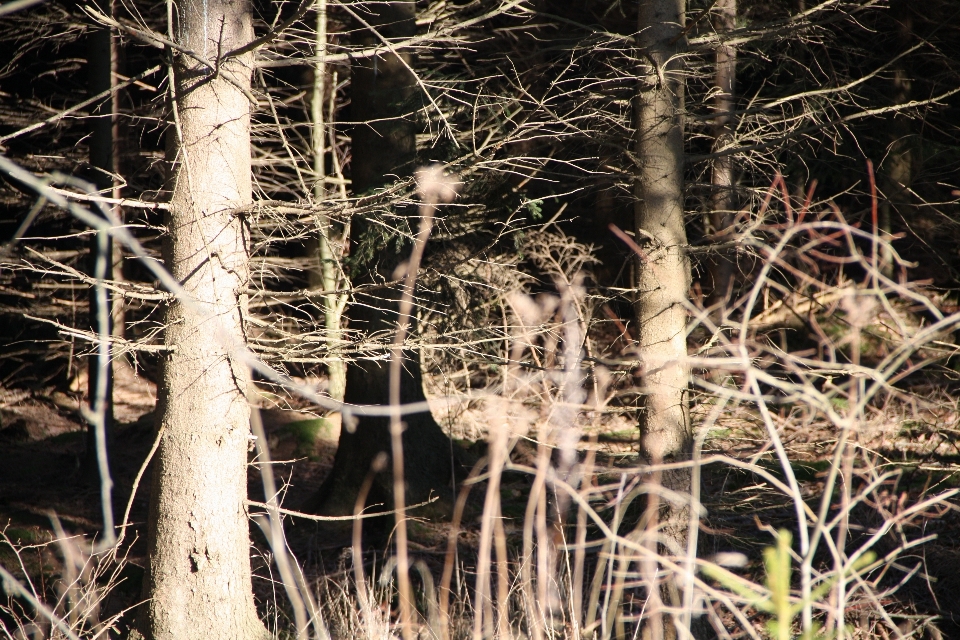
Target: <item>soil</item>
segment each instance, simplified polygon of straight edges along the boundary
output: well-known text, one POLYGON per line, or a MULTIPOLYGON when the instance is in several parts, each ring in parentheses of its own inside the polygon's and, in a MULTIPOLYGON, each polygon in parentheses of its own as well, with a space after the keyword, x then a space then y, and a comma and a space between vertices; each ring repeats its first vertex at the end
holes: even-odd
MULTIPOLYGON (((85 427, 80 411, 84 381, 78 380, 73 391, 0 389, 0 527, 14 544, 35 545, 56 539, 54 520, 69 534, 97 538, 102 523, 98 481, 84 469, 85 427)), ((934 410, 894 413, 877 411, 861 435, 860 445, 872 455, 876 473, 893 472, 881 491, 888 513, 897 512, 933 493, 960 484, 960 434, 955 413, 934 410)), ((937 537, 899 557, 883 584, 894 583, 915 568, 917 575, 883 602, 907 632, 924 617, 939 616, 935 624, 944 637, 960 637, 960 603, 953 595, 960 587, 960 517, 957 509, 948 505, 923 510, 905 521, 877 549, 881 556, 902 536, 911 539, 935 533, 937 537)), ((719 464, 705 466, 702 491, 709 514, 702 527, 703 554, 740 550, 752 559, 751 570, 759 572, 761 549, 771 544, 770 530, 791 525, 792 506, 783 496, 764 489, 754 475, 719 464)), ((332 466, 339 429, 337 416, 322 416, 303 406, 295 409, 264 406, 260 411, 284 507, 296 509, 317 491, 332 466)), ((155 385, 123 364, 117 368, 115 388, 115 428, 111 458, 115 515, 119 520, 129 498, 131 485, 153 443, 155 385)), ((835 433, 787 412, 781 415, 784 442, 796 462, 794 470, 811 505, 819 497, 835 433)), ((616 481, 618 470, 636 463, 630 416, 608 416, 587 425, 581 449, 596 449, 597 482, 616 481)), ((757 417, 746 410, 726 416, 703 453, 755 461, 774 472, 777 466, 757 417)), ((503 412, 495 402, 452 403, 438 400, 434 414, 469 459, 485 455, 483 427, 503 412)), ((145 548, 144 537, 150 481, 144 476, 132 504, 124 587, 113 590, 102 611, 115 613, 138 602, 145 548)), ((287 527, 293 550, 311 579, 340 575, 348 561, 339 548, 309 535, 310 526, 299 522, 287 527)), ((509 546, 519 548, 530 478, 519 473, 506 473, 501 492, 504 529, 509 546)), ((420 521, 411 526, 411 550, 438 576, 447 546, 448 524, 420 521)), ((458 548, 467 580, 473 571, 485 484, 474 487, 464 517, 458 548)), ((51 584, 63 565, 56 552, 26 556, 26 568, 34 579, 51 584)), ((514 439, 513 463, 534 465, 536 446, 533 442, 538 415, 526 419, 527 432, 514 439)), ((852 525, 854 541, 873 534, 881 524, 875 505, 866 504, 855 512, 860 520, 852 525)), ((267 547, 261 535, 252 527, 256 547, 254 570, 259 576, 269 575, 267 547)), ((250 466, 250 500, 263 500, 261 478, 255 464, 250 466)), ((268 601, 273 586, 260 580, 261 600, 268 601)), ((383 558, 384 539, 367 559, 383 558)), ((5 551, 0 557, 4 567, 14 567, 5 551)), ((876 626, 876 621, 865 618, 861 626, 876 626)))

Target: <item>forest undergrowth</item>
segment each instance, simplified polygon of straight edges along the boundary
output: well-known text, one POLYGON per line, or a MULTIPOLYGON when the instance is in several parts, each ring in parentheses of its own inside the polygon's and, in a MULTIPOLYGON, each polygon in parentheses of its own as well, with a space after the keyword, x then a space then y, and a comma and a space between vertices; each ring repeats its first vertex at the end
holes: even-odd
MULTIPOLYGON (((445 518, 426 517, 431 510, 351 520, 351 542, 324 538, 324 523, 295 512, 300 503, 319 487, 331 464, 340 418, 311 405, 316 379, 261 387, 258 450, 252 454, 249 479, 256 597, 274 637, 353 638, 647 638, 649 619, 665 619, 679 637, 703 637, 704 627, 720 638, 945 638, 960 633, 960 610, 953 595, 960 581, 956 494, 960 455, 954 336, 960 318, 945 297, 910 279, 907 263, 880 264, 884 237, 847 221, 832 203, 796 202, 778 178, 760 209, 738 219, 735 257, 743 283, 738 297, 708 308, 693 302, 688 311, 694 458, 654 465, 637 454, 638 371, 663 364, 637 360, 629 323, 615 313, 625 298, 590 284, 590 251, 558 232, 532 236, 524 250, 540 276, 538 291, 522 280, 489 306, 503 321, 460 321, 464 331, 447 335, 432 322, 408 343, 421 350, 431 406, 468 475, 442 499, 451 507, 445 518), (412 591, 407 597, 397 583, 394 517, 406 519, 412 591), (684 513, 684 547, 663 532, 677 511, 684 513), (689 472, 690 493, 674 491, 663 478, 689 472)), ((0 632, 11 639, 127 637, 140 599, 150 456, 155 448, 151 383, 133 370, 122 370, 115 393, 120 419, 111 444, 116 513, 122 518, 120 541, 103 549, 97 486, 84 466, 83 384, 25 390, 5 380, 0 408, 0 564, 3 580, 0 632)))

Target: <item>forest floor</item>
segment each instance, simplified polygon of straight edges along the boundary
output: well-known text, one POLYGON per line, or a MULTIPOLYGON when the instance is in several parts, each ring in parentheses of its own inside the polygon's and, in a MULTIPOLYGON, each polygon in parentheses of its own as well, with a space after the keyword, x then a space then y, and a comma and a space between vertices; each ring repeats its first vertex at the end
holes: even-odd
MULTIPOLYGON (((69 535, 98 536, 101 519, 98 482, 85 460, 85 426, 79 410, 82 394, 51 389, 32 391, 0 388, 0 529, 10 542, 26 547, 20 559, 37 584, 53 583, 60 561, 53 548, 42 544, 56 539, 54 518, 69 535)), ((960 416, 955 409, 892 404, 874 411, 857 435, 861 452, 878 471, 895 471, 879 493, 888 503, 854 510, 853 537, 869 535, 878 528, 878 508, 893 512, 941 490, 960 485, 960 416)), ((927 542, 898 557, 883 584, 893 584, 912 572, 912 578, 882 602, 906 634, 930 638, 960 636, 960 529, 960 511, 947 505, 919 512, 897 526, 887 547, 908 539, 936 535, 927 542), (925 631, 916 627, 933 615, 937 619, 925 631)), ((770 528, 791 527, 793 508, 787 497, 769 490, 755 475, 720 464, 705 465, 701 490, 708 513, 701 526, 704 554, 740 550, 758 567, 762 548, 771 544, 770 528)), ((261 411, 278 479, 284 486, 283 506, 295 509, 317 490, 331 467, 339 428, 334 415, 321 422, 305 406, 297 410, 266 408, 261 411)), ((115 514, 123 514, 133 481, 153 443, 155 386, 123 365, 116 372, 116 425, 111 451, 115 514)), ((779 417, 783 438, 805 497, 816 498, 822 491, 836 436, 832 429, 803 418, 802 409, 785 409, 779 417)), ((705 443, 704 455, 720 454, 775 469, 777 465, 759 417, 744 407, 724 415, 705 443)), ((595 448, 598 474, 610 477, 636 464, 635 434, 629 417, 598 417, 585 423, 582 449, 595 448)), ((130 547, 122 584, 111 593, 103 610, 116 612, 137 602, 145 554, 145 528, 150 482, 145 476, 132 503, 130 547)), ((481 397, 459 404, 438 404, 435 415, 460 446, 482 450, 490 412, 498 409, 481 397)), ((509 545, 519 547, 530 478, 508 473, 501 489, 504 528, 509 545)), ((422 522, 411 528, 411 549, 437 574, 442 566, 449 525, 422 522)), ((350 563, 339 549, 316 544, 306 551, 294 549, 309 576, 336 580, 350 563)), ((472 574, 481 513, 478 500, 471 500, 464 516, 459 548, 462 571, 472 574)), ((536 415, 511 453, 514 462, 530 464, 535 456, 536 415)), ((9 568, 19 566, 9 545, 0 544, 0 564, 9 568)), ((264 495, 258 474, 251 466, 250 498, 264 495)), ((866 611, 857 625, 864 630, 878 628, 866 611)), ((253 563, 262 578, 269 571, 262 548, 261 561, 253 563)), ((264 579, 257 590, 265 597, 273 587, 264 579)), ((79 379, 73 389, 86 387, 79 379)), ((486 488, 478 485, 475 498, 486 488)))

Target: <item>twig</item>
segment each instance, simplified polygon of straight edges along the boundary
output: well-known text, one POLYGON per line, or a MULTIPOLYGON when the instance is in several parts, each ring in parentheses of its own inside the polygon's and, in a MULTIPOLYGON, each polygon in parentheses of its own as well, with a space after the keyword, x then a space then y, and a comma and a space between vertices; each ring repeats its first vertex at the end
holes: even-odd
POLYGON ((51 187, 51 190, 57 193, 73 200, 116 205, 125 208, 138 208, 152 210, 169 210, 169 203, 151 202, 127 198, 115 198, 83 193, 77 193, 62 189, 51 187))
MULTIPOLYGON (((397 509, 386 511, 379 511, 372 513, 361 513, 357 515, 345 516, 320 516, 277 507, 275 511, 280 514, 293 516, 302 519, 320 522, 341 521, 350 521, 394 515, 402 512, 397 509)), ((403 512, 410 511, 436 502, 439 498, 433 497, 428 500, 404 507, 403 512)), ((247 500, 244 504, 260 507, 266 509, 271 507, 268 504, 256 501, 247 500)))
POLYGON ((119 91, 148 77, 161 69, 161 65, 157 65, 126 81, 114 84, 110 89, 105 90, 98 94, 50 117, 40 122, 30 125, 12 133, 0 137, 0 145, 8 141, 41 128, 47 125, 55 123, 70 115, 91 105, 97 103, 119 91))
POLYGON ((410 258, 402 269, 404 284, 399 304, 398 324, 391 351, 389 378, 390 431, 392 451, 394 504, 398 510, 396 518, 397 554, 397 570, 400 606, 401 631, 405 640, 413 640, 412 615, 414 605, 410 586, 406 520, 401 514, 405 500, 402 433, 404 428, 401 422, 401 373, 405 336, 411 321, 414 292, 420 264, 432 226, 433 217, 438 203, 451 202, 456 195, 456 183, 444 175, 442 167, 436 165, 416 171, 416 178, 423 203, 420 208, 421 220, 419 229, 410 258))
POLYGON ((147 468, 158 448, 165 430, 165 425, 160 425, 150 450, 144 460, 132 484, 131 490, 120 526, 120 533, 117 539, 116 548, 121 545, 125 536, 127 527, 130 526, 129 518, 140 482, 147 468))

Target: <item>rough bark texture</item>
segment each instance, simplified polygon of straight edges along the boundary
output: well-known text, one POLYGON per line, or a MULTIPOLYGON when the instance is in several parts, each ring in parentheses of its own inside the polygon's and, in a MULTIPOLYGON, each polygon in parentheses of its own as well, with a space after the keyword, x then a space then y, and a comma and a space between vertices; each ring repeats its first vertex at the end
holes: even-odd
MULTIPOLYGON (((356 195, 367 193, 392 182, 396 176, 411 176, 415 161, 416 114, 421 106, 415 80, 406 65, 411 63, 409 54, 381 56, 355 61, 351 81, 351 119, 357 123, 352 136, 352 183, 356 195)), ((392 287, 367 295, 357 295, 347 313, 350 329, 385 337, 383 351, 356 360, 347 365, 345 401, 352 404, 388 405, 389 377, 389 340, 396 328, 399 287, 392 287)), ((352 514, 359 489, 378 453, 391 454, 389 418, 359 417, 354 433, 344 427, 331 474, 307 509, 326 515, 352 514)), ((452 472, 450 442, 429 413, 404 416, 403 446, 407 505, 422 502, 432 494, 450 501, 452 472)), ((397 265, 408 258, 412 245, 380 235, 380 227, 360 219, 352 221, 351 242, 355 284, 390 280, 397 265)), ((408 37, 415 34, 415 5, 411 2, 394 2, 372 6, 360 16, 387 38, 408 37)), ((424 400, 419 354, 405 351, 401 384, 401 403, 424 400)), ((376 477, 366 503, 392 505, 392 476, 389 465, 376 477)), ((381 42, 369 29, 361 28, 355 36, 356 44, 370 46, 381 42)), ((376 519, 364 525, 368 529, 392 524, 392 519, 377 524, 376 519)), ((410 228, 415 232, 418 224, 411 219, 410 228)), ((322 542, 336 543, 333 538, 322 542)))
MULTIPOLYGON (((168 269, 184 288, 189 302, 174 301, 167 309, 165 343, 171 350, 163 365, 158 412, 163 435, 154 465, 148 541, 149 563, 145 584, 148 614, 141 630, 149 640, 244 640, 268 636, 257 616, 252 594, 248 521, 245 507, 250 410, 246 400, 250 372, 231 353, 243 343, 248 273, 248 234, 236 209, 252 201, 248 101, 241 89, 250 87, 250 55, 224 61, 216 77, 193 60, 179 56, 176 69, 178 127, 172 127, 172 191, 164 258, 168 269)), ((251 6, 246 0, 189 0, 179 6, 179 42, 208 60, 251 40, 251 6)))
MULTIPOLYGON (((733 115, 736 77, 737 50, 734 45, 724 43, 718 46, 715 56, 716 67, 714 82, 715 97, 714 102, 714 151, 720 150, 731 142, 734 125, 733 115)), ((714 159, 711 176, 711 226, 717 240, 722 242, 730 239, 729 233, 736 215, 735 167, 733 154, 714 159)), ((720 253, 710 264, 712 280, 711 304, 726 302, 732 294, 735 274, 735 262, 730 253, 720 253)), ((737 0, 718 0, 715 9, 715 27, 718 33, 729 32, 736 27, 737 0)))
MULTIPOLYGON (((689 367, 684 361, 687 355, 685 306, 690 286, 690 262, 685 252, 686 238, 683 211, 683 135, 682 118, 684 83, 677 54, 682 44, 681 30, 684 24, 684 0, 641 0, 639 10, 639 46, 650 58, 643 68, 636 104, 637 139, 636 146, 637 167, 635 220, 636 240, 645 253, 637 264, 637 313, 640 355, 643 362, 644 405, 640 417, 642 455, 652 464, 689 458, 693 441, 688 408, 689 367)), ((673 544, 660 546, 661 553, 671 554, 670 546, 686 548, 689 509, 651 499, 647 523, 658 523, 645 533, 647 543, 656 547, 658 539, 668 538, 673 544)), ((668 582, 647 596, 648 617, 643 628, 643 639, 677 638, 676 620, 671 620, 662 610, 662 605, 679 606, 676 586, 668 582)), ((688 469, 654 474, 665 487, 689 495, 691 477, 688 469)), ((706 627, 699 618, 690 627, 696 637, 707 637, 706 627)), ((647 562, 640 569, 653 582, 658 569, 647 562)))
POLYGON ((638 263, 636 314, 638 321, 640 350, 644 365, 643 382, 646 393, 641 419, 642 451, 650 460, 666 460, 687 455, 691 441, 687 394, 690 370, 683 361, 687 355, 685 330, 687 317, 684 305, 690 287, 690 264, 684 248, 687 242, 683 214, 683 143, 682 130, 683 80, 678 71, 679 61, 670 58, 678 52, 680 27, 683 23, 683 0, 646 0, 640 3, 638 45, 650 55, 657 66, 645 65, 637 102, 637 131, 636 154, 641 166, 637 167, 635 220, 637 241, 647 254, 638 263))

